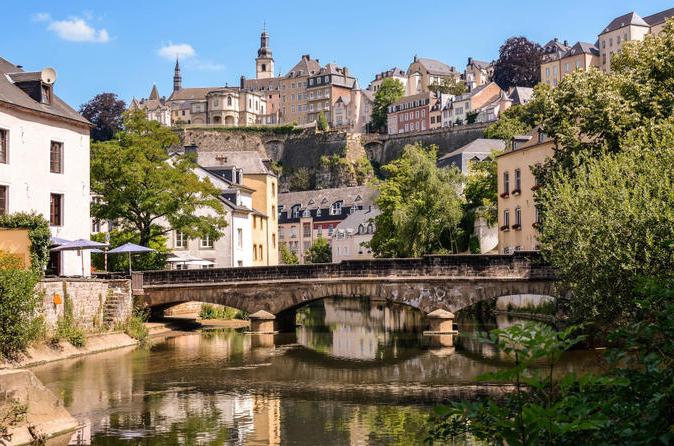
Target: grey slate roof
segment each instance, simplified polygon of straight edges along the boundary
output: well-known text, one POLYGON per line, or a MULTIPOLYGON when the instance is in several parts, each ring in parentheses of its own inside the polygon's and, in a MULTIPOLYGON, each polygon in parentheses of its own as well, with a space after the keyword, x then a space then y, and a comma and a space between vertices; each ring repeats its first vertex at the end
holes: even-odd
POLYGON ((522 87, 516 86, 511 88, 508 94, 509 99, 512 100, 513 104, 523 104, 529 102, 533 96, 533 88, 527 87, 522 87))
POLYGON ((438 161, 449 158, 460 153, 470 154, 475 153, 486 153, 488 154, 495 150, 505 150, 505 142, 500 139, 479 138, 445 155, 438 159, 438 161))
POLYGON ((577 42, 565 53, 563 57, 569 57, 574 56, 578 54, 588 54, 592 55, 599 56, 599 49, 594 44, 586 42, 577 42))
POLYGON ((325 208, 330 206, 335 202, 342 200, 344 207, 349 207, 354 204, 366 206, 374 204, 378 191, 368 186, 357 186, 353 187, 349 187, 296 192, 282 193, 278 195, 278 204, 284 206, 285 211, 289 211, 293 205, 299 204, 302 209, 308 208, 312 209, 317 208, 325 208))
POLYGON ((345 219, 336 226, 335 230, 346 230, 351 229, 356 231, 361 224, 367 226, 370 222, 370 220, 376 218, 381 212, 375 207, 354 211, 345 219))
POLYGON ((667 19, 674 16, 674 8, 671 8, 645 17, 643 19, 648 25, 653 26, 657 25, 663 22, 667 19))
POLYGON ((292 68, 288 72, 287 77, 291 77, 289 73, 294 73, 294 77, 299 76, 299 71, 302 71, 302 75, 305 76, 315 74, 321 69, 320 64, 317 60, 311 59, 309 55, 303 55, 300 61, 292 68))
POLYGON ((207 169, 212 168, 224 169, 234 167, 243 169, 243 174, 269 174, 271 173, 264 163, 264 159, 258 152, 254 151, 205 151, 197 150, 197 161, 199 165, 203 166, 207 169), (226 161, 219 158, 225 157, 226 161))
POLYGON ((168 99, 168 101, 201 100, 205 100, 207 94, 213 91, 220 90, 227 87, 195 87, 193 88, 183 88, 177 91, 174 91, 168 99))
POLYGON ((637 14, 634 12, 630 12, 614 19, 608 24, 600 34, 604 34, 630 25, 639 26, 649 27, 649 24, 637 14))
POLYGON ((39 80, 39 72, 27 73, 23 70, 0 56, 0 102, 4 102, 16 106, 30 110, 78 122, 84 124, 91 125, 91 123, 53 93, 51 104, 46 104, 36 101, 14 84, 12 80, 33 80, 36 75, 39 80))

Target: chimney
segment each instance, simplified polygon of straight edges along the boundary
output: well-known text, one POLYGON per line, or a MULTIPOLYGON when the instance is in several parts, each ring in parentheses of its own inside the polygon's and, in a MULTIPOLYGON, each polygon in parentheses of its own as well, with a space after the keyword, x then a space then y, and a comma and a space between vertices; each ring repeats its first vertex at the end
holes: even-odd
POLYGON ((343 70, 345 84, 348 80, 348 77, 349 71, 347 67, 344 67, 343 70))
POLYGON ((240 88, 243 90, 245 87, 245 81, 246 79, 244 75, 241 75, 240 80, 240 88))
POLYGON ((558 38, 556 37, 552 40, 554 40, 554 42, 558 42, 558 38))
POLYGON ((563 41, 564 46, 568 46, 568 41, 566 40, 563 41))
POLYGON ((468 60, 467 65, 471 65, 472 63, 472 57, 468 57, 468 60))

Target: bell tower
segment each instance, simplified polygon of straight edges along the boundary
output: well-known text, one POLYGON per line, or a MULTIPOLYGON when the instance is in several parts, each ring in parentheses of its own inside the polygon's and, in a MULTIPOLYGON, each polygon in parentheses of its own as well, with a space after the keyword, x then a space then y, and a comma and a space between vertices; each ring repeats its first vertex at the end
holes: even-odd
POLYGON ((173 90, 174 92, 179 91, 182 87, 181 88, 182 80, 181 71, 180 69, 178 57, 176 57, 176 62, 174 70, 173 85, 173 90))
POLYGON ((266 31, 266 26, 265 26, 261 35, 260 42, 260 47, 258 50, 258 56, 256 59, 256 79, 268 79, 274 77, 274 60, 272 56, 272 52, 269 46, 269 35, 266 31))

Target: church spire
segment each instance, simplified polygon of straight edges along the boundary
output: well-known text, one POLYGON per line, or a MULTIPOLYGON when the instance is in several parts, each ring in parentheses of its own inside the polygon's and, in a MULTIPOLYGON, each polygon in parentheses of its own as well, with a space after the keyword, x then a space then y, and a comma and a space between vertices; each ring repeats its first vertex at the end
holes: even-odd
POLYGON ((266 21, 263 25, 263 30, 260 37, 260 47, 258 50, 258 56, 256 59, 256 79, 266 79, 273 78, 274 74, 274 61, 271 49, 269 46, 269 35, 266 29, 266 21))
POLYGON ((181 73, 178 56, 176 58, 176 62, 174 71, 173 84, 173 91, 179 91, 182 87, 181 88, 182 78, 181 73))

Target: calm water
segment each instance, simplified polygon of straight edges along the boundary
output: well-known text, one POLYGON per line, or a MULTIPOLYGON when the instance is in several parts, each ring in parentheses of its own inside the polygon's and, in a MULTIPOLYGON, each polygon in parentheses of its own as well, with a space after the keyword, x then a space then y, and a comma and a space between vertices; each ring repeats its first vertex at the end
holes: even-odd
MULTIPOLYGON (((422 336, 423 323, 421 314, 407 307, 386 305, 365 300, 326 299, 298 311, 299 326, 295 334, 255 336, 231 330, 193 333, 157 342, 148 347, 119 350, 33 368, 38 378, 64 401, 65 405, 84 426, 70 444, 123 445, 407 445, 423 443, 425 420, 433 403, 452 397, 457 385, 472 383, 479 374, 507 365, 507 359, 489 347, 478 342, 473 324, 460 323, 461 334, 453 344, 433 342, 422 336)), ((564 359, 562 370, 583 370, 592 366, 596 358, 586 352, 573 352, 564 359)), ((495 322, 504 326, 514 322, 504 318, 495 322)))

